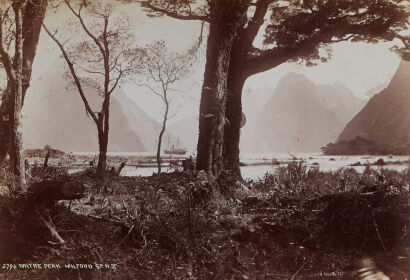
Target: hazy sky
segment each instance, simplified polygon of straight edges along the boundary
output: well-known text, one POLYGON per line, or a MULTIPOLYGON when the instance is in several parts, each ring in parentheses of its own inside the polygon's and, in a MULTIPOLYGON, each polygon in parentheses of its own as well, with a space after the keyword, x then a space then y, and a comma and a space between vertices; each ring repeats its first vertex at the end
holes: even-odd
MULTIPOLYGON (((294 64, 286 63, 270 71, 251 77, 247 82, 244 88, 270 87, 274 89, 279 79, 288 72, 296 72, 306 75, 309 79, 318 84, 332 84, 339 81, 354 91, 357 96, 363 97, 367 90, 384 83, 393 75, 399 63, 399 58, 393 53, 389 51, 390 44, 370 45, 362 43, 354 43, 343 42, 333 46, 333 58, 327 63, 314 67, 307 67, 294 64)), ((191 45, 199 34, 200 24, 194 21, 183 21, 166 18, 149 18, 135 5, 128 5, 121 8, 122 12, 130 16, 130 22, 136 36, 137 44, 144 45, 153 41, 162 39, 166 41, 170 49, 177 51, 182 51, 191 45)), ((180 96, 175 93, 173 111, 179 110, 172 122, 197 113, 199 104, 200 92, 200 87, 203 77, 204 61, 203 57, 196 67, 195 72, 190 79, 197 85, 187 89, 182 89, 187 93, 180 96)), ((161 102, 159 98, 151 93, 145 88, 137 87, 131 83, 122 85, 122 89, 151 116, 156 119, 161 119, 161 102)), ((60 54, 55 43, 42 31, 33 70, 33 79, 40 76, 60 54)), ((52 29, 65 24, 69 14, 68 10, 61 10, 57 14, 48 13, 45 23, 52 29)), ((204 43, 201 56, 204 57, 204 43)))

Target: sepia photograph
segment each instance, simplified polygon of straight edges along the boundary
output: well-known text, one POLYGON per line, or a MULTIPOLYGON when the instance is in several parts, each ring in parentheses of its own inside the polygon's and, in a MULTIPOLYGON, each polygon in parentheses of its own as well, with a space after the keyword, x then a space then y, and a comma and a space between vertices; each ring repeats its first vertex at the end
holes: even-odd
POLYGON ((184 280, 410 280, 410 0, 0 0, 0 279, 11 280, 51 279, 106 280, 126 279, 184 280))

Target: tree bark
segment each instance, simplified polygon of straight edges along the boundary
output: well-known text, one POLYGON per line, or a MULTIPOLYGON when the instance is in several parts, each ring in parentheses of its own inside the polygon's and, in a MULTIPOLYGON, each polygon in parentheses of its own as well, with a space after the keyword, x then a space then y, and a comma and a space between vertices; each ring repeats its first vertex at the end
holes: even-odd
POLYGON ((97 125, 98 132, 99 150, 99 156, 97 168, 97 175, 102 176, 104 175, 107 167, 106 163, 107 161, 108 140, 109 140, 109 99, 104 101, 108 103, 108 104, 105 111, 103 119, 100 120, 101 125, 97 125))
POLYGON ((233 175, 241 176, 239 162, 240 126, 242 115, 242 105, 241 100, 243 87, 247 77, 245 75, 240 62, 240 58, 233 58, 230 67, 227 85, 228 93, 226 105, 226 117, 227 121, 224 128, 224 144, 223 148, 224 166, 224 170, 230 170, 233 175))
POLYGON ((240 125, 242 117, 242 105, 241 100, 243 87, 247 78, 251 76, 246 61, 249 57, 249 53, 253 47, 252 45, 260 29, 264 22, 264 18, 268 10, 269 4, 273 2, 270 0, 259 0, 255 2, 255 11, 250 22, 246 26, 242 26, 240 31, 234 42, 231 54, 231 61, 229 69, 227 87, 229 93, 227 98, 226 107, 226 117, 227 121, 225 125, 224 150, 223 149, 224 161, 224 169, 231 171, 233 175, 241 176, 239 164, 240 125))
POLYGON ((197 150, 197 170, 205 170, 208 174, 218 177, 223 167, 223 148, 225 117, 226 88, 227 84, 228 71, 232 46, 238 27, 241 22, 241 18, 245 16, 246 11, 245 4, 240 0, 231 0, 227 1, 217 0, 211 2, 210 9, 211 19, 210 29, 207 43, 206 62, 200 105, 199 128, 199 136, 197 150))
POLYGON ((103 176, 106 170, 107 153, 108 145, 108 133, 107 133, 100 128, 98 128, 98 133, 99 149, 99 153, 97 169, 97 175, 102 176, 103 176))
POLYGON ((9 151, 11 136, 12 126, 13 104, 12 98, 13 96, 11 87, 11 83, 8 83, 6 91, 2 98, 2 102, 0 106, 0 162, 2 162, 7 155, 9 151))
POLYGON ((25 168, 22 147, 21 122, 21 113, 23 93, 23 78, 22 80, 23 72, 23 47, 22 24, 22 3, 18 2, 13 5, 15 17, 16 33, 15 47, 14 64, 14 76, 8 82, 12 81, 13 95, 13 111, 12 124, 11 145, 10 149, 11 165, 13 170, 14 178, 15 188, 20 189, 24 189, 26 184, 25 175, 25 168))
POLYGON ((26 92, 30 84, 31 75, 32 71, 32 65, 36 54, 39 37, 41 30, 42 24, 45 16, 48 0, 31 0, 26 3, 23 13, 23 69, 23 89, 22 104, 24 104, 24 100, 26 92))
MULTIPOLYGON (((25 95, 30 83, 32 68, 32 64, 35 56, 42 24, 46 12, 47 0, 34 0, 30 1, 27 1, 22 16, 22 27, 23 45, 22 50, 23 54, 22 87, 22 106, 23 104, 25 95)), ((12 101, 14 88, 8 86, 1 103, 0 108, 0 162, 2 162, 9 152, 11 138, 12 128, 13 103, 12 101)))

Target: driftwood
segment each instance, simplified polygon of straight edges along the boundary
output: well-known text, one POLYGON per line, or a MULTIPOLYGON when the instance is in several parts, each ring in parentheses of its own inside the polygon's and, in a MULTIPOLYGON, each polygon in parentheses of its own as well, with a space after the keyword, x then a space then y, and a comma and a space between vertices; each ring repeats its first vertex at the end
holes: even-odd
POLYGON ((135 226, 136 225, 132 225, 130 229, 129 229, 127 233, 122 239, 118 245, 119 246, 127 239, 133 230, 135 226))
POLYGON ((65 242, 63 238, 61 237, 57 231, 50 222, 46 221, 44 221, 44 222, 46 226, 49 230, 52 236, 56 238, 59 242, 58 244, 65 244, 65 242))
POLYGON ((116 171, 115 167, 112 167, 110 171, 111 175, 115 176, 119 176, 123 168, 125 167, 126 163, 127 162, 122 162, 116 171))
POLYGON ((79 182, 68 180, 46 180, 38 182, 31 185, 28 189, 29 194, 36 200, 45 201, 72 200, 82 198, 84 195, 85 188, 83 184, 79 182))
POLYGON ((48 162, 50 154, 50 152, 48 149, 44 160, 43 167, 43 173, 44 173, 48 166, 48 162))
POLYGON ((125 166, 126 164, 126 162, 122 162, 117 171, 117 175, 119 176, 122 170, 125 166))
MULTIPOLYGON (((48 229, 53 237, 56 238, 59 242, 59 244, 64 244, 65 242, 64 240, 59 234, 53 225, 50 218, 50 221, 46 221, 41 215, 38 209, 36 208, 38 215, 41 220, 45 225, 48 229)), ((50 240, 49 242, 51 243, 50 240)))

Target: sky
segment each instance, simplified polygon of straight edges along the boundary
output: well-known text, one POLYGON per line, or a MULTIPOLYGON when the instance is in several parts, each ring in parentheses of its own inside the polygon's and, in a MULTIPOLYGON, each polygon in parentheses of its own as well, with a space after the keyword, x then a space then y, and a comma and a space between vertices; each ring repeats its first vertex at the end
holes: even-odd
MULTIPOLYGON (((254 76, 248 79, 244 89, 263 87, 275 88, 280 78, 290 72, 295 72, 305 75, 316 84, 332 84, 338 81, 351 89, 357 96, 363 98, 368 90, 382 84, 386 84, 391 78, 398 66, 400 61, 399 57, 390 51, 391 43, 373 45, 361 43, 342 42, 333 46, 333 55, 330 61, 314 67, 308 67, 291 63, 285 63, 269 71, 254 76)), ((129 17, 129 21, 135 35, 136 43, 141 46, 157 40, 165 40, 170 50, 181 52, 188 48, 198 37, 200 30, 200 23, 193 21, 184 21, 172 19, 167 17, 157 18, 149 18, 137 5, 133 4, 121 7, 118 13, 129 17)), ((193 73, 180 88, 183 94, 173 93, 171 111, 177 115, 169 123, 175 122, 184 118, 197 114, 199 109, 200 92, 203 76, 206 37, 200 51, 199 60, 193 69, 193 73)), ((157 120, 161 120, 163 108, 159 97, 149 92, 149 89, 136 86, 134 82, 130 81, 121 85, 121 87, 131 99, 137 103, 147 114, 157 120)), ((60 55, 58 48, 45 32, 41 32, 37 55, 33 67, 33 80, 42 75, 60 55)), ((70 13, 66 8, 55 13, 48 12, 45 23, 50 29, 60 28, 65 25, 70 13)), ((71 38, 75 40, 75 34, 72 34, 71 38)))

